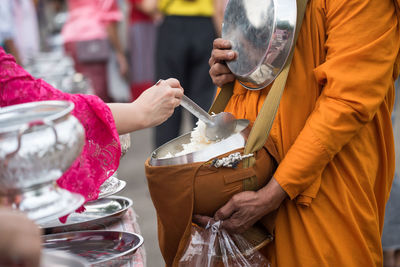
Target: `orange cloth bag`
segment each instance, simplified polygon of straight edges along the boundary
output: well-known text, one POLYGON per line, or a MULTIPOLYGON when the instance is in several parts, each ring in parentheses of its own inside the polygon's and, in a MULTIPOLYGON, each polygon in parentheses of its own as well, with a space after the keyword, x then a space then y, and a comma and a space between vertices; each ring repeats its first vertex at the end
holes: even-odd
MULTIPOLYGON (((207 215, 212 217, 216 211, 226 203, 234 194, 244 191, 244 180, 250 180, 254 185, 255 189, 265 186, 271 177, 276 167, 276 162, 265 147, 255 153, 255 164, 249 168, 243 168, 243 162, 240 162, 237 168, 216 168, 211 166, 212 158, 210 161, 177 165, 159 166, 149 166, 149 158, 145 164, 145 170, 151 197, 157 212, 159 245, 163 256, 167 266, 176 266, 187 244, 190 240, 191 227, 193 214, 207 215)), ((243 154, 243 148, 229 152, 218 157, 222 158, 236 152, 243 154)), ((263 235, 270 240, 270 236, 266 233, 263 235)), ((267 146, 269 147, 273 144, 268 142, 267 146)))

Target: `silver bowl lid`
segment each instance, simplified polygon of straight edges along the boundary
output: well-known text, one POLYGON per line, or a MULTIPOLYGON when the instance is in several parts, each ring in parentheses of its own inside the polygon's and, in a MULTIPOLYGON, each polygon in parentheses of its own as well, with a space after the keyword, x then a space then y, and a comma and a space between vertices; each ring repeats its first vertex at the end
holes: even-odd
POLYGON ((282 69, 292 48, 297 12, 295 0, 230 0, 227 5, 224 16, 222 31, 222 38, 231 41, 233 50, 237 52, 238 56, 236 60, 227 62, 228 67, 237 78, 242 85, 248 89, 255 90, 261 89, 265 87, 273 81, 282 69))
POLYGON ((0 133, 12 132, 20 130, 22 126, 29 124, 33 122, 42 121, 47 122, 51 121, 55 121, 67 115, 74 109, 74 105, 72 102, 64 101, 38 101, 27 103, 14 105, 6 107, 0 109, 0 133))
POLYGON ((150 166, 159 166, 183 164, 206 161, 230 151, 244 147, 246 143, 248 135, 250 131, 249 126, 249 121, 245 119, 239 119, 237 122, 236 129, 232 135, 220 141, 209 145, 203 149, 199 150, 179 156, 165 157, 170 153, 174 155, 184 150, 182 144, 187 144, 191 142, 191 134, 190 132, 174 139, 161 146, 154 151, 151 156, 149 162, 150 166))

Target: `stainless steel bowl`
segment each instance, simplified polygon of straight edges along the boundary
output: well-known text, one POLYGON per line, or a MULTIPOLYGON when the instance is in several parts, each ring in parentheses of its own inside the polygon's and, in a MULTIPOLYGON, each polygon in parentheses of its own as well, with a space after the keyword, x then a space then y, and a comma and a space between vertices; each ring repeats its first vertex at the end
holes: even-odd
POLYGON ((297 13, 296 0, 230 0, 227 5, 224 16, 222 31, 222 38, 231 41, 233 50, 237 52, 238 56, 236 60, 227 62, 229 68, 243 86, 251 90, 256 90, 264 88, 274 80, 283 68, 292 48, 295 31, 297 13))
POLYGON ((88 262, 82 257, 74 255, 64 251, 48 249, 42 249, 40 263, 40 267, 72 267, 70 266, 79 267, 88 267, 90 266, 88 262))
POLYGON ((0 195, 6 195, 13 194, 17 191, 25 191, 30 188, 57 180, 66 171, 81 152, 84 142, 85 136, 83 127, 80 123, 71 113, 74 107, 73 103, 65 101, 41 101, 11 106, 0 109, 0 195))
POLYGON ((249 120, 241 119, 237 121, 236 129, 233 134, 227 138, 213 144, 211 144, 204 149, 192 152, 184 155, 165 158, 170 152, 173 155, 183 150, 183 144, 187 144, 190 143, 191 133, 188 133, 174 139, 156 149, 152 154, 150 158, 149 164, 153 166, 160 166, 182 164, 197 162, 206 161, 212 158, 236 149, 244 147, 246 143, 248 135, 250 131, 249 126, 249 120))
POLYGON ((43 248, 48 249, 53 249, 70 253, 70 254, 83 257, 92 266, 121 266, 125 265, 143 243, 143 237, 139 234, 121 231, 99 230, 101 231, 94 230, 90 231, 81 231, 53 234, 42 236, 43 244, 43 248))

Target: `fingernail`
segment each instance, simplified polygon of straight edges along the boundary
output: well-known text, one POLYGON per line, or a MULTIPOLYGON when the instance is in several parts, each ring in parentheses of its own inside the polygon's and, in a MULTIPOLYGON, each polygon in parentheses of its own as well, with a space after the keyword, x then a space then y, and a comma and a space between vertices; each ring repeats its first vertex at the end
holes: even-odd
POLYGON ((155 85, 159 85, 163 80, 164 79, 159 79, 156 83, 155 85))
POLYGON ((234 56, 234 52, 230 51, 232 52, 228 52, 228 56, 229 58, 233 58, 234 56))

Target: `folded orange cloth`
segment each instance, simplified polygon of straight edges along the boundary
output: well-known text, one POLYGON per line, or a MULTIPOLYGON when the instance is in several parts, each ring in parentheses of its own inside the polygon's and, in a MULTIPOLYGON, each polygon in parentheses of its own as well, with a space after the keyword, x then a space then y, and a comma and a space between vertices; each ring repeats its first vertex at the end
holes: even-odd
MULTIPOLYGON (((234 86, 233 94, 224 111, 234 114, 236 118, 240 118, 247 119, 252 123, 255 121, 260 110, 269 91, 271 86, 267 87, 262 90, 248 90, 236 82, 234 86)), ((310 186, 296 197, 297 204, 305 206, 309 206, 317 194, 321 183, 321 177, 318 177, 310 186)), ((278 152, 276 147, 271 146, 271 143, 268 147, 269 151, 279 163, 282 159, 283 156, 278 152)), ((271 141, 278 142, 272 135, 272 139, 268 139, 271 141)))

